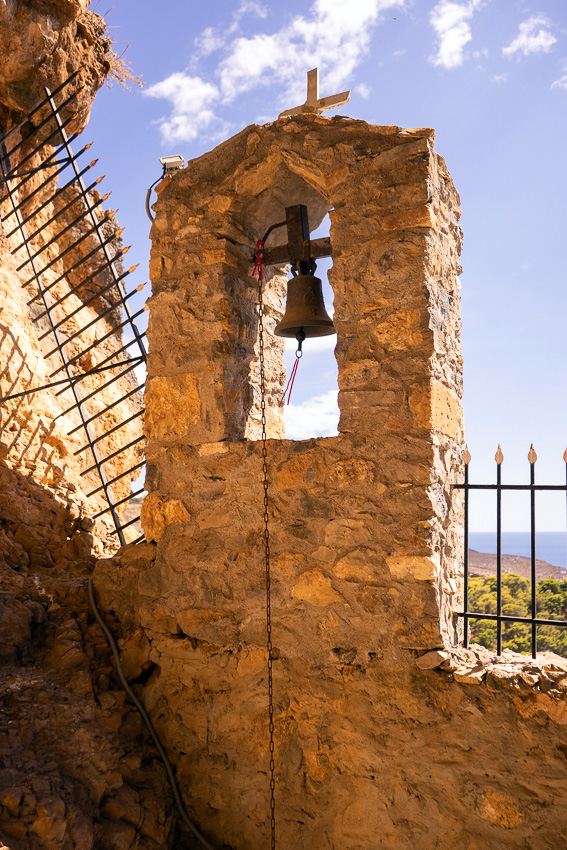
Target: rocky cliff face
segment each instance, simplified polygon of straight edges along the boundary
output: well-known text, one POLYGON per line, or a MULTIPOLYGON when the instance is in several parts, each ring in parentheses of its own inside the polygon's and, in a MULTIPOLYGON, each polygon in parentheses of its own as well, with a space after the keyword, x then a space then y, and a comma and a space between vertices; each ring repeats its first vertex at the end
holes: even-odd
MULTIPOLYGON (((50 377, 61 365, 38 292, 16 224, 5 184, 0 185, 0 391, 0 760, 0 843, 11 850, 70 848, 166 848, 174 838, 164 770, 146 741, 137 713, 129 707, 117 682, 104 635, 88 610, 86 582, 96 558, 117 550, 108 516, 92 517, 106 506, 100 495, 87 496, 100 483, 95 472, 85 472, 93 462, 89 451, 80 451, 85 441, 71 393, 57 388, 5 401, 1 400, 63 376, 50 377)), ((54 92, 71 75, 76 74, 59 101, 68 134, 81 132, 87 122, 92 100, 115 61, 103 18, 90 12, 84 0, 38 0, 34 2, 0 1, 0 136, 5 135, 8 168, 41 169, 24 182, 15 175, 15 197, 29 223, 32 253, 38 253, 51 298, 66 303, 54 316, 56 323, 73 314, 59 329, 75 375, 91 370, 122 346, 120 302, 107 270, 97 271, 101 259, 88 255, 97 245, 74 185, 65 189, 66 174, 57 181, 56 168, 47 161, 57 143, 45 109, 25 118, 42 97, 45 84, 54 92), (104 337, 105 341, 88 352, 91 343, 104 337)), ((121 428, 121 423, 141 411, 142 397, 131 372, 98 394, 96 411, 92 401, 85 402, 88 417, 107 407, 92 423, 95 438, 116 430, 98 443, 104 457, 142 434, 140 417, 121 428)), ((117 223, 98 206, 96 216, 112 256, 119 256, 122 248, 117 223)), ((142 442, 106 464, 108 478, 130 468, 142 457, 142 442)), ((83 395, 93 393, 115 372, 82 381, 83 395)), ((122 478, 114 487, 115 500, 127 495, 133 475, 122 478)), ((143 661, 136 675, 144 675, 143 661)))

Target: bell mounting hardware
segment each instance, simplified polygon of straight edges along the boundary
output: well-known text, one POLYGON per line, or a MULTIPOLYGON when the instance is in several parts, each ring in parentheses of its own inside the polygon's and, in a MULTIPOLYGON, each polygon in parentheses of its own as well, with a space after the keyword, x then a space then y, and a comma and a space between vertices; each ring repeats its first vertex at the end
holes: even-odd
POLYGON ((286 220, 269 228, 261 242, 265 242, 271 232, 276 228, 287 225, 288 244, 263 251, 262 259, 265 264, 288 262, 292 264, 293 277, 289 280, 285 315, 274 331, 277 336, 298 339, 298 351, 301 351, 302 342, 307 338, 329 335, 336 333, 332 320, 326 312, 323 296, 321 279, 314 275, 316 268, 315 257, 329 256, 331 252, 330 237, 311 241, 310 237, 307 209, 303 204, 286 208, 286 220))

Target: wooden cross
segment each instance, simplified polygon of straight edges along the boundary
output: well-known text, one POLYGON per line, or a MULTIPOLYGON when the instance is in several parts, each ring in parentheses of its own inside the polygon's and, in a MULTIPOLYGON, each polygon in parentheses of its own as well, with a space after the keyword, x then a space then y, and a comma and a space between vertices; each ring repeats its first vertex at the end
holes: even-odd
POLYGON ((278 117, 280 118, 300 114, 319 114, 323 111, 329 109, 345 104, 350 100, 350 91, 346 91, 336 95, 324 98, 319 98, 319 73, 318 68, 308 71, 307 78, 307 100, 303 105, 283 111, 278 117))

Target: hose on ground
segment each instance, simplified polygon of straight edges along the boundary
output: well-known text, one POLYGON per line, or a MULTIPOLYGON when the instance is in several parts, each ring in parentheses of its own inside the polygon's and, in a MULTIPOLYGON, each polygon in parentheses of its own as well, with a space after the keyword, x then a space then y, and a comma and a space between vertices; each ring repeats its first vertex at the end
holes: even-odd
POLYGON ((112 634, 102 617, 95 601, 92 576, 88 578, 88 591, 89 599, 95 618, 103 630, 113 653, 116 662, 118 674, 124 689, 140 713, 149 731, 165 767, 176 804, 182 819, 200 843, 208 850, 215 850, 203 836, 187 815, 173 771, 172 766, 156 732, 150 717, 144 707, 131 688, 124 675, 117 645, 112 634))

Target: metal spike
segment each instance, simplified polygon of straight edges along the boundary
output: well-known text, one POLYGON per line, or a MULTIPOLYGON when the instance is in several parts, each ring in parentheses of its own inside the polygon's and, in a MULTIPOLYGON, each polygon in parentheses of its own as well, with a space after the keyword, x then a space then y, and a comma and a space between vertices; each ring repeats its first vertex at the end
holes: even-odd
POLYGON ((528 459, 530 463, 530 464, 534 464, 537 460, 537 455, 534 448, 533 444, 532 442, 530 450, 528 454, 528 459))
POLYGON ((497 465, 501 465, 504 459, 504 456, 502 452, 500 444, 498 444, 498 448, 496 453, 495 456, 495 460, 497 464, 497 465))
POLYGON ((112 192, 109 192, 102 196, 101 201, 103 202, 107 201, 110 196, 111 196, 112 192))
MULTIPOLYGON (((44 288, 44 292, 46 293, 52 289, 58 282, 67 276, 78 267, 88 260, 93 256, 101 249, 101 245, 99 244, 85 256, 80 258, 77 262, 67 269, 57 278, 44 288)), ((31 300, 27 302, 27 305, 32 304, 40 298, 40 293, 37 293, 31 300)), ((112 259, 117 260, 127 251, 125 250, 118 252, 116 256, 112 259)), ((97 269, 93 276, 100 273, 102 269, 108 266, 107 262, 99 269, 97 269)), ((106 244, 110 242, 114 239, 114 235, 111 235, 102 245, 106 244)), ((85 281, 82 282, 84 285, 85 281)))
MULTIPOLYGON (((70 343, 95 324, 100 321, 106 316, 111 313, 116 309, 116 305, 112 304, 110 306, 100 313, 99 313, 87 324, 79 329, 74 333, 60 343, 53 349, 44 356, 46 359, 54 355, 57 351, 61 351, 62 348, 70 343)), ((135 294, 136 290, 134 290, 126 296, 128 300, 135 294)), ((65 322, 65 319, 59 326, 65 322)))
MULTIPOLYGON (((76 181, 76 177, 72 177, 68 182, 61 187, 51 196, 47 197, 45 201, 28 215, 19 222, 17 226, 6 234, 7 239, 15 233, 32 218, 38 215, 41 210, 50 203, 54 202, 55 199, 62 194, 76 181)), ((21 206, 26 204, 33 195, 44 189, 44 183, 35 190, 17 205, 13 212, 16 212, 21 206)), ((81 175, 87 172, 91 166, 86 166, 81 173, 81 175)), ((104 178, 99 178, 93 185, 97 185, 104 178)), ((9 216, 5 216, 2 221, 9 216)))
MULTIPOLYGON (((91 280, 97 277, 107 268, 107 264, 105 263, 80 281, 79 283, 50 305, 49 310, 44 310, 31 320, 37 322, 52 310, 84 286, 91 280)), ((106 292, 130 274, 130 270, 126 270, 117 280, 113 281, 101 290, 97 291, 88 301, 82 303, 79 310, 97 298, 102 296, 106 292)), ((50 331, 39 338, 40 340, 50 333, 50 331)))
MULTIPOLYGON (((52 224, 61 215, 69 209, 75 204, 82 200, 79 195, 72 198, 69 202, 59 209, 45 222, 34 231, 27 236, 27 241, 30 242, 44 229, 52 224)), ((18 224, 13 230, 6 234, 6 238, 10 238, 20 229, 18 224)), ((46 205, 43 205, 22 222, 23 225, 46 205)), ((96 186, 98 181, 95 181, 89 185, 87 191, 91 191, 96 186)), ((83 210, 78 220, 88 214, 88 210, 83 210)), ((56 192, 51 199, 53 201, 60 192, 56 192)), ((12 252, 13 254, 22 247, 24 243, 12 252)))
MULTIPOLYGON (((62 251, 58 253, 55 257, 39 270, 40 275, 44 273, 70 252, 74 250, 76 246, 91 236, 96 233, 96 228, 92 227, 86 231, 66 248, 62 251)), ((19 271, 43 252, 47 246, 47 244, 18 267, 17 271, 19 271)), ((36 274, 34 270, 34 275, 21 285, 24 289, 36 280, 36 274)))
MULTIPOLYGON (((32 130, 7 152, 8 157, 12 156, 14 152, 27 142, 43 127, 53 119, 53 113, 51 113, 38 124, 33 126, 32 130)), ((81 89, 79 89, 73 93, 60 104, 58 108, 61 110, 78 94, 81 89)), ((39 150, 40 147, 44 146, 50 142, 51 138, 59 132, 56 128, 46 140, 41 141, 35 150, 39 150)), ((77 116, 70 115, 66 120, 65 124, 67 124, 77 116)), ((42 104, 47 106, 47 100, 42 104)), ((25 119, 29 121, 29 116, 25 119)))
POLYGON ((465 465, 471 464, 470 463, 472 458, 468 448, 468 445, 465 445, 465 448, 463 454, 463 461, 465 465))
MULTIPOLYGON (((110 337, 124 327, 130 323, 130 319, 126 319, 106 334, 73 357, 69 359, 68 364, 71 365, 82 358, 85 354, 110 337)), ((58 374, 64 367, 62 365, 49 375, 50 378, 58 374)), ((143 313, 146 307, 134 314, 136 318, 143 313)))
POLYGON ((567 464, 567 447, 563 455, 563 459, 567 464))
MULTIPOLYGON (((145 488, 142 487, 138 490, 132 492, 125 497, 118 501, 114 503, 114 506, 117 507, 135 497, 135 496, 145 492, 145 488)), ((92 516, 92 519, 95 519, 102 515, 109 512, 110 508, 105 509, 100 511, 92 516)))
MULTIPOLYGON (((50 98, 46 97, 35 107, 27 114, 25 118, 9 130, 7 132, 1 139, 3 141, 14 132, 22 127, 25 123, 29 122, 30 118, 42 108, 47 105, 50 98)), ((79 73, 81 69, 79 69, 74 72, 52 92, 52 97, 57 94, 71 82, 79 73)), ((85 86, 81 86, 75 94, 79 92, 85 86)))
MULTIPOLYGON (((124 401, 131 397, 140 391, 140 387, 136 386, 127 393, 109 404, 104 408, 90 417, 87 421, 88 424, 99 418, 108 411, 114 408, 124 401)), ((72 412, 75 408, 74 404, 56 417, 57 419, 72 412)), ((75 427, 66 435, 71 436, 83 428, 82 424, 75 427)))

